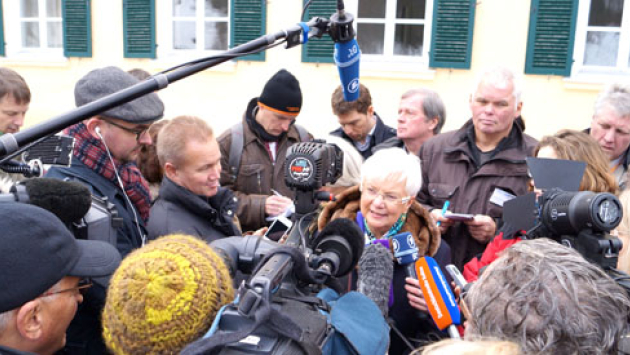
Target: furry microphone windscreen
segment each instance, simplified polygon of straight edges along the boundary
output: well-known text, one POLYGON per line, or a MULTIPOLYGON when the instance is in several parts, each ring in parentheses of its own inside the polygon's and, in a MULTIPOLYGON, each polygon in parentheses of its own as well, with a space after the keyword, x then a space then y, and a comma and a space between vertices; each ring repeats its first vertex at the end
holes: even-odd
POLYGON ((392 253, 388 249, 381 245, 377 244, 368 244, 365 248, 359 261, 358 272, 357 291, 363 294, 376 303, 385 318, 387 318, 390 287, 393 277, 394 266, 392 253))
POLYGON ((351 269, 353 269, 357 264, 363 252, 365 242, 363 234, 361 230, 354 221, 346 218, 337 218, 328 223, 319 233, 313 245, 315 245, 325 237, 335 235, 340 236, 346 240, 350 246, 352 251, 351 259, 352 257, 351 269))
POLYGON ((72 182, 49 178, 36 178, 21 182, 24 186, 29 199, 28 203, 43 208, 56 215, 65 225, 76 221, 84 216, 89 211, 92 201, 90 190, 85 186, 78 182, 72 182))

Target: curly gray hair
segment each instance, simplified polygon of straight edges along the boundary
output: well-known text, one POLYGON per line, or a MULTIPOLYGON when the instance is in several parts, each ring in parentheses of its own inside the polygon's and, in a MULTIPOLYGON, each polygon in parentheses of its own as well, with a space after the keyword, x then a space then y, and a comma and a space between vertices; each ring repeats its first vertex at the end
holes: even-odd
POLYGON ((590 263, 574 250, 546 238, 519 242, 508 249, 484 271, 479 281, 472 285, 466 299, 471 315, 465 336, 472 339, 481 336, 510 340, 520 344, 525 353, 600 354, 615 354, 620 336, 626 332, 630 303, 624 290, 599 267, 590 263))

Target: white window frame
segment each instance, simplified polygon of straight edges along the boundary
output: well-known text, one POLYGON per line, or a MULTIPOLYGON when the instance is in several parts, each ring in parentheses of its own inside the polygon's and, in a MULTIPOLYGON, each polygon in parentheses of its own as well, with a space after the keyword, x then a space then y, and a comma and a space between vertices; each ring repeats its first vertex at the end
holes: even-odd
POLYGON ((630 0, 624 0, 624 8, 622 16, 622 21, 620 30, 612 29, 609 27, 602 27, 588 26, 589 15, 591 0, 580 0, 578 7, 578 13, 575 32, 573 56, 574 60, 571 73, 571 78, 584 79, 588 81, 604 82, 618 79, 620 75, 626 79, 630 78, 630 0), (610 67, 587 65, 583 65, 586 42, 586 35, 589 30, 620 32, 619 47, 616 67, 610 67))
POLYGON ((407 71, 429 70, 429 56, 431 41, 432 27, 432 23, 434 0, 426 0, 425 19, 396 19, 397 0, 386 0, 385 19, 373 18, 358 18, 358 0, 346 0, 345 3, 346 10, 355 16, 354 26, 356 31, 358 23, 381 23, 385 25, 384 32, 384 51, 382 55, 368 55, 362 53, 361 64, 362 68, 373 69, 407 71), (423 44, 422 56, 414 56, 394 55, 395 27, 399 24, 424 24, 423 44), (393 62, 397 66, 392 66, 393 62))
MULTIPOLYGON (((222 53, 224 50, 207 50, 203 49, 205 44, 205 30, 204 26, 206 20, 223 20, 223 17, 205 17, 204 11, 197 11, 195 22, 196 33, 198 34, 197 49, 175 49, 173 46, 173 21, 177 18, 173 17, 172 0, 161 0, 156 2, 157 23, 167 25, 160 25, 157 32, 157 59, 169 59, 178 60, 178 58, 185 59, 190 59, 222 53)), ((227 42, 229 47, 231 32, 231 0, 227 0, 228 5, 227 14, 227 42)), ((204 9, 205 4, 203 0, 195 0, 202 6, 199 8, 204 9)))
POLYGON ((36 48, 32 47, 22 47, 22 18, 20 16, 21 1, 17 0, 4 1, 3 4, 6 43, 5 48, 7 57, 17 57, 28 60, 30 59, 39 60, 43 57, 47 59, 64 59, 63 36, 63 28, 61 34, 62 46, 59 48, 51 48, 47 47, 48 33, 47 23, 51 21, 58 22, 63 26, 63 16, 58 17, 48 18, 46 15, 46 0, 38 0, 39 12, 38 18, 30 18, 29 20, 33 22, 39 22, 39 35, 40 47, 36 48))

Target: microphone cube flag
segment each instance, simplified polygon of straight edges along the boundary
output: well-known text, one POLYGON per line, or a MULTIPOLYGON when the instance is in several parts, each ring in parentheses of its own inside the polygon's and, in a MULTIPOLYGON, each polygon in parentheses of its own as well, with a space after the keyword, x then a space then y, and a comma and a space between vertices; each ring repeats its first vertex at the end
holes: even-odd
POLYGON ((457 325, 461 324, 460 312, 451 289, 447 283, 446 278, 433 258, 427 256, 416 260, 416 270, 419 282, 430 313, 439 330, 443 330, 453 324, 457 325))
POLYGON ((397 260, 400 265, 406 265, 414 262, 419 259, 418 251, 415 242, 411 233, 406 231, 405 233, 401 233, 392 237, 393 249, 394 256, 397 260))
POLYGON ((359 81, 359 62, 361 54, 356 38, 346 42, 337 42, 334 46, 334 61, 338 68, 343 92, 344 100, 348 102, 356 101, 359 97, 360 92, 359 81))

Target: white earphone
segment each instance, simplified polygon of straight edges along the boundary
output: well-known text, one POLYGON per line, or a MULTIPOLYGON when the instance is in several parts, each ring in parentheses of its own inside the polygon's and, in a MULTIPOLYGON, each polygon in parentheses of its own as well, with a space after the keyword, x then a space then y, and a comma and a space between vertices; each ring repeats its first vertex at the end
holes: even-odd
POLYGON ((98 125, 96 128, 95 126, 95 132, 98 133, 96 134, 100 136, 101 135, 100 128, 98 125))

